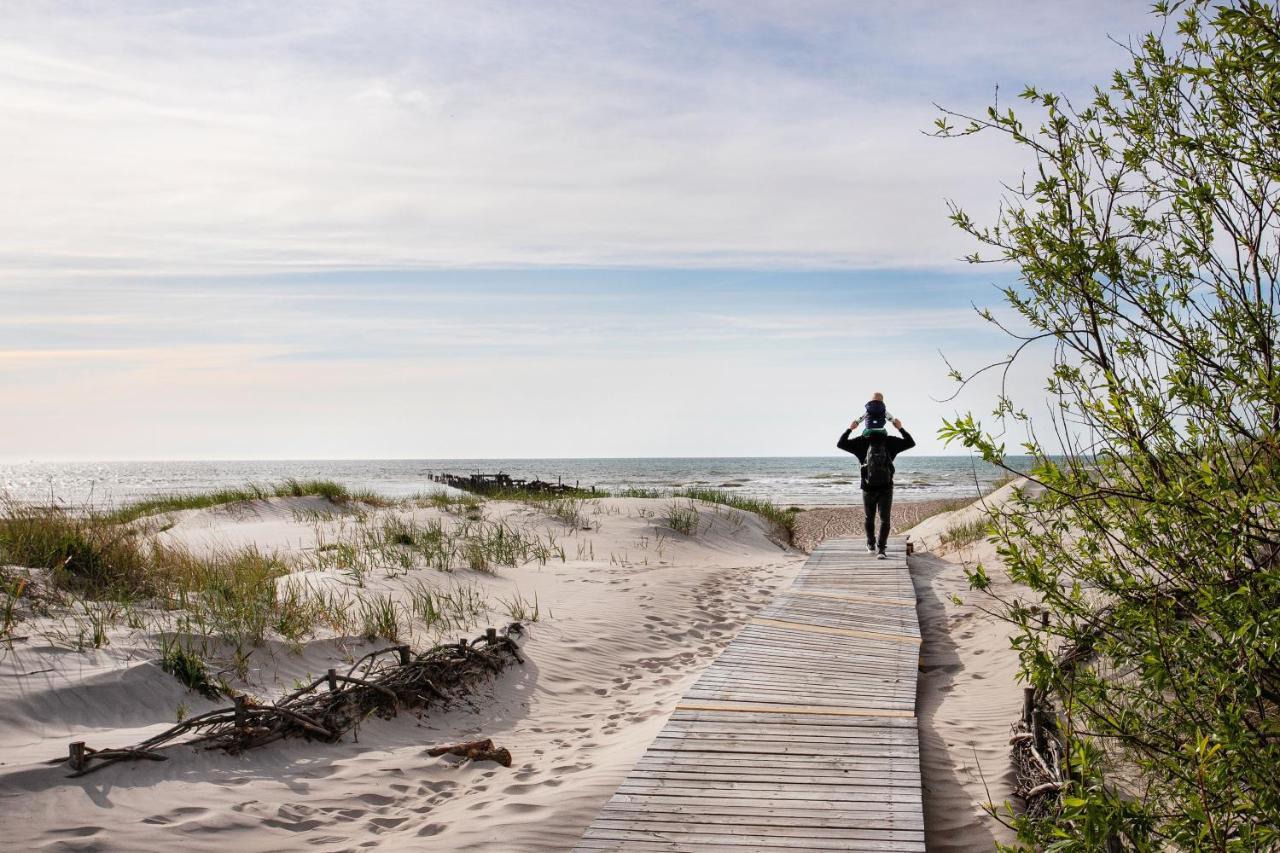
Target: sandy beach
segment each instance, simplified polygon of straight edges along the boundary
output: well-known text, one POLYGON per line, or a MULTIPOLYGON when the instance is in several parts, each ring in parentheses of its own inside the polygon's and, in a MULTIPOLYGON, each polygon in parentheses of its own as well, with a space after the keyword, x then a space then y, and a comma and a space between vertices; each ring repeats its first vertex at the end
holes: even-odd
MULTIPOLYGON (((238 757, 178 749, 167 763, 116 766, 80 780, 67 780, 67 768, 42 763, 65 752, 69 740, 85 740, 92 746, 124 746, 172 724, 180 704, 193 714, 216 706, 186 690, 155 665, 157 637, 117 624, 103 647, 78 653, 54 637, 66 615, 38 616, 0 664, 0 747, 0 831, 17 849, 116 850, 310 849, 563 850, 570 846, 663 722, 679 695, 743 624, 803 562, 803 554, 775 543, 760 518, 721 507, 701 506, 697 533, 688 536, 661 528, 666 501, 613 499, 591 503, 583 515, 592 529, 577 531, 522 504, 488 503, 485 516, 557 535, 567 548, 567 559, 484 574, 460 569, 452 575, 424 570, 366 580, 370 588, 398 596, 410 583, 471 584, 497 609, 514 595, 536 602, 541 614, 524 644, 526 661, 448 712, 370 721, 337 746, 290 742, 238 757), (427 746, 489 736, 515 755, 512 768, 425 757, 427 746)), ((246 544, 304 552, 349 521, 341 512, 316 525, 314 513, 328 511, 322 500, 303 498, 176 513, 162 537, 201 550, 246 544)), ((294 651, 274 642, 254 653, 249 678, 236 687, 266 698, 286 692, 294 680, 355 658, 376 644, 346 637, 313 639, 294 651)), ((507 614, 497 612, 477 618, 477 625, 507 622, 507 614)), ((420 522, 441 517, 439 509, 412 510, 420 522)))
MULTIPOLYGON (((728 507, 697 503, 695 529, 687 535, 670 529, 671 500, 611 498, 584 502, 573 525, 524 502, 486 502, 482 517, 557 541, 565 556, 489 572, 422 568, 366 573, 360 593, 403 601, 413 588, 469 589, 488 606, 471 628, 508 622, 511 601, 536 602, 538 613, 523 644, 526 660, 448 709, 368 721, 337 745, 290 741, 236 756, 177 747, 166 762, 121 764, 82 779, 68 779, 66 765, 47 765, 77 739, 97 748, 132 744, 173 724, 177 716, 218 707, 184 688, 154 663, 161 638, 144 614, 116 618, 99 648, 75 650, 76 613, 55 603, 45 615, 29 614, 18 640, 0 661, 0 829, 17 849, 104 850, 237 849, 552 851, 569 849, 666 719, 684 689, 804 562, 804 551, 784 545, 763 518, 728 507), (514 755, 513 767, 426 756, 429 746, 489 737, 514 755)), ((1009 838, 981 812, 980 803, 1009 797, 1007 734, 1020 702, 1012 655, 1000 627, 969 600, 957 607, 949 598, 965 589, 960 563, 990 557, 983 542, 950 552, 937 541, 952 526, 978 514, 974 508, 933 516, 910 532, 921 551, 911 560, 924 638, 919 698, 927 838, 930 850, 977 851, 1009 838)), ((278 498, 166 514, 156 539, 208 555, 250 545, 304 559, 393 514, 409 524, 458 524, 457 510, 405 505, 372 509, 309 498, 278 498)), ((271 700, 301 681, 386 643, 356 636, 318 636, 296 644, 272 640, 252 652, 244 676, 229 679, 237 690, 271 700)), ((281 579, 314 589, 343 588, 351 579, 332 569, 310 569, 281 579)), ((901 506, 902 518, 911 520, 931 508, 901 506)), ((437 632, 444 640, 468 631, 453 628, 437 632)), ((414 632, 415 647, 438 638, 414 632)))

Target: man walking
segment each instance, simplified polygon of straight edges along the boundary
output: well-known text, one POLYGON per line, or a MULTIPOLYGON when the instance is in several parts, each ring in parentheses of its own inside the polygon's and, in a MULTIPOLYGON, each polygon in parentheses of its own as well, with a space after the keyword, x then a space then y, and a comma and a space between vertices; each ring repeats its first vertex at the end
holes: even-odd
POLYGON ((894 459, 898 454, 915 446, 915 442, 897 418, 892 421, 893 426, 901 433, 901 437, 884 435, 883 431, 869 430, 850 440, 850 436, 862 420, 858 418, 840 437, 836 447, 856 456, 861 464, 861 488, 863 492, 867 544, 868 552, 877 553, 879 559, 884 559, 889 532, 893 493, 894 459), (876 536, 876 513, 880 516, 878 540, 876 536))

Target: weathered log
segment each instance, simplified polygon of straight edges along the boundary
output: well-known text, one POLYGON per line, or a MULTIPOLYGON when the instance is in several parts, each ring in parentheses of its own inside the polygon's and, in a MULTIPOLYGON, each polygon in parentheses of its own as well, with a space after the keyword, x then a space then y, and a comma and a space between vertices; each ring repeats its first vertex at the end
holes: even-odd
POLYGON ((510 767, 512 762, 512 756, 506 748, 500 747, 495 748, 492 739, 481 740, 431 748, 426 751, 428 755, 434 757, 442 756, 447 754, 475 761, 493 760, 505 767, 510 767))

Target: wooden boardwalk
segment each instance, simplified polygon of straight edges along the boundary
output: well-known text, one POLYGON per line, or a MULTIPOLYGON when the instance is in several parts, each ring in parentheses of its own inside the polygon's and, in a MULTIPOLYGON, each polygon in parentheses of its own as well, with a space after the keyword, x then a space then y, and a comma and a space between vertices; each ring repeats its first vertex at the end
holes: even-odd
POLYGON ((726 853, 800 851, 925 851, 915 705, 920 636, 903 540, 891 540, 887 560, 877 560, 860 540, 830 540, 815 550, 792 585, 743 630, 685 694, 670 719, 580 841, 575 851, 722 851, 726 853))

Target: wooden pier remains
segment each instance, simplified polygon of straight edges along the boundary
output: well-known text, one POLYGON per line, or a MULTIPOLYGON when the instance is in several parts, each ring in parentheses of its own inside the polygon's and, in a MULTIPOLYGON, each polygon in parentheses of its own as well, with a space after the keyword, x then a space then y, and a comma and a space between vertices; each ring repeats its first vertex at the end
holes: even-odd
POLYGON ((532 480, 516 478, 501 472, 494 474, 477 473, 465 474, 445 473, 432 473, 427 476, 431 481, 480 495, 553 495, 590 496, 598 494, 594 485, 583 489, 577 481, 573 485, 565 484, 559 476, 554 483, 536 478, 532 480))
POLYGON ((800 851, 925 851, 915 702, 920 640, 915 594, 907 568, 907 542, 891 539, 885 561, 868 553, 862 540, 825 541, 812 554, 791 586, 748 624, 682 698, 666 725, 585 833, 574 851, 719 851, 725 853, 800 851))

